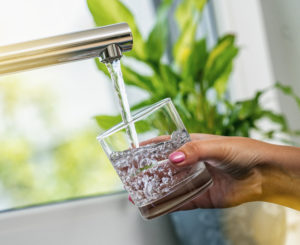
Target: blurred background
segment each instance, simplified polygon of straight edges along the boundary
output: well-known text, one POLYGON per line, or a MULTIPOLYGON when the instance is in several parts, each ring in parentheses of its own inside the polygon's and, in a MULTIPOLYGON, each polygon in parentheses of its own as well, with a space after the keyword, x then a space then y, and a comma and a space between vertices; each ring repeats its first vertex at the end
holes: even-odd
MULTIPOLYGON (((260 0, 246 1, 230 0, 199 1, 187 0, 182 1, 136 0, 109 1, 99 0, 68 0, 60 1, 17 0, 2 2, 0 10, 0 46, 18 42, 87 29, 93 27, 125 21, 134 26, 134 49, 123 61, 123 69, 130 104, 136 109, 166 97, 171 97, 184 120, 189 131, 248 136, 282 144, 296 144, 300 142, 298 135, 300 115, 297 94, 300 95, 300 71, 297 66, 300 61, 300 22, 297 11, 300 7, 298 0, 260 0), (261 99, 256 97, 258 91, 273 87, 261 99), (119 16, 109 15, 113 8, 119 16), (201 93, 198 86, 204 86, 205 94, 201 93), (200 110, 196 102, 201 97, 200 110), (155 88, 146 86, 151 81, 155 88)), ((112 86, 102 65, 94 60, 87 60, 8 75, 0 76, 0 208, 3 212, 24 207, 95 196, 105 196, 122 191, 122 185, 95 137, 114 122, 113 118, 119 113, 112 86)), ((167 236, 174 236, 179 244, 300 244, 300 216, 298 212, 275 205, 258 203, 253 203, 226 210, 199 210, 169 215, 167 225, 172 230, 167 236)))
MULTIPOLYGON (((33 204, 84 196, 99 193, 105 193, 121 190, 120 184, 111 166, 102 151, 96 139, 98 133, 95 121, 92 117, 100 113, 109 113, 117 110, 113 98, 113 92, 109 82, 97 69, 93 59, 80 62, 4 76, 0 77, 1 103, 0 109, 1 119, 0 125, 1 135, 1 160, 0 169, 1 188, 0 208, 4 209, 33 204)), ((15 1, 2 3, 0 27, 2 45, 92 28, 94 24, 85 1, 47 1, 42 3, 38 1, 15 1)))

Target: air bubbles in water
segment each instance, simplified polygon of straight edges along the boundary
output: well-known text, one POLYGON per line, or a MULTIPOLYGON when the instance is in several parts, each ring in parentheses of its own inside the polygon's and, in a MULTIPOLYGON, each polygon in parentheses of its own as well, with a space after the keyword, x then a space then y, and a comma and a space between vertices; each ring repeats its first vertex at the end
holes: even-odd
POLYGON ((119 176, 124 184, 125 189, 127 190, 137 206, 143 206, 168 194, 172 189, 175 186, 192 174, 196 170, 192 167, 184 168, 179 169, 169 162, 168 157, 170 153, 171 153, 190 140, 188 133, 185 130, 172 132, 171 140, 155 144, 151 144, 141 147, 120 152, 115 152, 110 155, 110 159, 119 176))

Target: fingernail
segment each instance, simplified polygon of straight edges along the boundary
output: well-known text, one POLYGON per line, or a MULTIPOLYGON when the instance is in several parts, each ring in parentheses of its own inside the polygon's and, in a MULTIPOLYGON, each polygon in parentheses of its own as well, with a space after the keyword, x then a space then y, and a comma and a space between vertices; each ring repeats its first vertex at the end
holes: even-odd
POLYGON ((184 161, 185 159, 185 154, 182 152, 174 152, 169 155, 169 160, 174 163, 179 163, 184 161))
POLYGON ((132 204, 134 204, 134 203, 130 195, 129 194, 128 199, 132 204))

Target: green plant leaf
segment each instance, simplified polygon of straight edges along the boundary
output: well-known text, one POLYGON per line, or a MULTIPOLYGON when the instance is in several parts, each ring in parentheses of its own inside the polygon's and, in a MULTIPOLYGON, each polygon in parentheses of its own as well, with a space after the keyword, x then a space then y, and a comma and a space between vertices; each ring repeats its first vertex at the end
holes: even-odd
POLYGON ((168 18, 169 6, 171 2, 163 4, 162 4, 158 10, 157 20, 155 25, 151 32, 150 33, 148 39, 146 43, 146 48, 147 58, 152 62, 159 62, 165 51, 167 41, 168 27, 168 18))
MULTIPOLYGON (((149 92, 153 92, 154 88, 155 89, 153 85, 152 84, 151 77, 144 76, 135 71, 127 66, 126 66, 122 64, 122 72, 124 80, 124 82, 128 85, 136 86, 137 87, 149 92)), ((95 61, 98 68, 101 71, 107 76, 110 78, 110 75, 107 68, 106 68, 105 64, 100 61, 100 60, 96 58, 95 61)))
POLYGON ((198 24, 200 15, 207 0, 183 0, 176 9, 175 13, 175 17, 177 21, 180 31, 181 31, 177 41, 173 48, 173 55, 176 63, 182 70, 192 52, 192 50, 195 40, 196 31, 198 24))
POLYGON ((132 112, 133 111, 138 110, 146 106, 152 105, 153 104, 159 101, 161 99, 157 99, 153 97, 152 97, 148 99, 138 103, 131 107, 132 112))
MULTIPOLYGON (((115 116, 103 115, 99 115, 94 117, 95 118, 98 125, 104 131, 109 129, 121 122, 122 120, 120 115, 115 116)), ((151 123, 146 121, 147 120, 142 120, 140 121, 139 121, 134 124, 136 129, 137 133, 143 133, 148 131, 152 129, 151 123)))
POLYGON ((227 84, 233 68, 232 62, 231 64, 229 64, 221 75, 216 80, 214 84, 214 87, 216 91, 219 98, 222 98, 227 90, 227 84))
POLYGON ((175 61, 176 64, 182 69, 182 68, 187 61, 188 57, 191 55, 193 44, 195 41, 195 37, 197 26, 197 22, 192 19, 189 19, 188 23, 187 23, 185 28, 182 31, 173 49, 173 54, 175 61))
POLYGON ((138 87, 150 93, 152 93, 155 89, 152 79, 152 77, 142 75, 125 65, 122 65, 122 70, 124 81, 127 85, 130 85, 138 87))
POLYGON ((150 131, 153 127, 152 128, 151 122, 150 122, 146 120, 142 120, 135 123, 136 132, 140 134, 143 133, 150 131))
POLYGON ((238 116, 240 120, 244 120, 248 118, 254 118, 254 116, 257 116, 257 112, 262 110, 259 104, 259 100, 263 94, 263 92, 261 91, 257 91, 254 97, 254 98, 247 100, 237 102, 236 105, 239 109, 239 113, 238 116))
POLYGON ((183 121, 187 121, 188 119, 192 119, 193 115, 192 116, 192 112, 189 112, 186 107, 184 101, 183 97, 181 93, 177 93, 179 94, 173 99, 173 101, 179 113, 182 118, 183 119, 187 119, 183 121))
POLYGON ((184 80, 180 81, 179 85, 180 91, 181 94, 183 95, 190 94, 188 93, 193 94, 195 93, 195 82, 192 77, 189 77, 184 80))
MULTIPOLYGON (((229 70, 228 66, 232 66, 233 59, 235 58, 238 53, 238 48, 234 45, 235 37, 232 35, 227 35, 220 39, 218 43, 209 54, 207 62, 205 66, 204 73, 204 80, 206 83, 206 88, 213 86, 214 86, 214 84, 219 78, 223 77, 223 78, 227 76, 228 74, 228 70, 229 70)), ((227 82, 226 79, 222 79, 223 82, 227 82)))
POLYGON ((124 22, 128 23, 130 27, 133 34, 134 44, 134 49, 131 51, 125 54, 129 56, 134 56, 134 57, 143 59, 145 56, 145 44, 143 40, 142 36, 136 24, 134 17, 130 11, 121 1, 117 0, 87 0, 88 7, 93 16, 95 22, 97 26, 102 26, 119 23, 124 22))
POLYGON ((188 57, 186 63, 184 64, 182 74, 184 78, 190 77, 195 81, 202 79, 202 75, 204 67, 206 62, 207 56, 206 43, 206 39, 202 39, 198 41, 197 41, 192 44, 192 48, 191 53, 188 57))
POLYGON ((202 12, 203 9, 207 1, 208 0, 183 0, 178 6, 176 9, 175 13, 175 17, 178 25, 181 31, 187 27, 187 25, 191 19, 193 19, 194 16, 202 12))
POLYGON ((190 21, 191 17, 192 5, 192 1, 188 0, 183 0, 178 6, 176 9, 175 14, 175 18, 179 27, 179 28, 181 31, 187 26, 186 24, 190 21))
POLYGON ((207 0, 193 0, 193 2, 194 2, 196 7, 198 10, 198 11, 202 12, 204 7, 205 7, 205 6, 207 2, 207 0))
POLYGON ((293 91, 292 87, 284 85, 278 82, 275 84, 275 88, 279 89, 281 91, 285 94, 292 97, 296 102, 299 108, 300 106, 300 97, 293 91))
POLYGON ((120 115, 115 116, 105 115, 98 115, 94 117, 99 127, 103 130, 107 130, 114 126, 115 125, 121 122, 122 120, 120 115))
POLYGON ((178 92, 178 87, 177 85, 180 78, 171 68, 169 65, 161 64, 160 64, 159 68, 161 79, 162 87, 163 85, 165 92, 166 90, 166 97, 175 97, 178 92))
POLYGON ((289 126, 288 128, 287 122, 285 118, 282 114, 276 113, 272 111, 268 110, 263 110, 262 113, 263 117, 269 118, 272 122, 276 123, 276 124, 281 126, 281 130, 282 132, 286 132, 289 131, 289 126))

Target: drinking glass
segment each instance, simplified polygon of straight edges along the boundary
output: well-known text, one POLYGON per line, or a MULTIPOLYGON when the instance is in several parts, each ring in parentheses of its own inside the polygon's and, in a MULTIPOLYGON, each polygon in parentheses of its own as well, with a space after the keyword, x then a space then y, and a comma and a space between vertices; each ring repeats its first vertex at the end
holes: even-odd
POLYGON ((168 98, 143 109, 132 116, 132 121, 125 123, 123 121, 97 137, 128 193, 144 218, 149 219, 174 211, 179 207, 197 196, 203 192, 212 184, 212 180, 203 162, 196 163, 187 167, 177 167, 168 160, 168 156, 187 142, 190 141, 190 137, 184 125, 171 100, 168 98), (128 134, 133 125, 136 129, 139 145, 133 145, 128 134))

